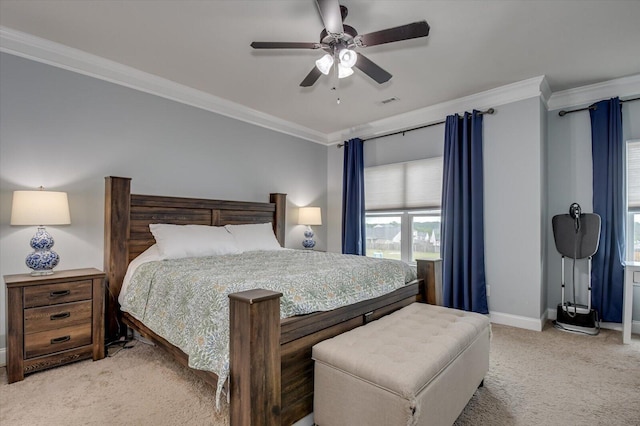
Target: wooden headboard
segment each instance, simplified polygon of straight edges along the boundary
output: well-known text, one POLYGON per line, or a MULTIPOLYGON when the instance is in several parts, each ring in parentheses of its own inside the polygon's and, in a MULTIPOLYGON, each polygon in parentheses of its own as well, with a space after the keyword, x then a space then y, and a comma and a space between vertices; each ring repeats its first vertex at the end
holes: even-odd
POLYGON ((107 336, 114 337, 118 332, 117 316, 119 311, 118 297, 129 262, 156 242, 149 229, 150 223, 193 224, 223 226, 227 224, 272 223, 277 240, 284 246, 285 240, 286 194, 271 193, 269 202, 247 202, 130 194, 131 179, 120 177, 105 177, 105 210, 104 267, 107 278, 106 286, 109 293, 107 299, 107 336))

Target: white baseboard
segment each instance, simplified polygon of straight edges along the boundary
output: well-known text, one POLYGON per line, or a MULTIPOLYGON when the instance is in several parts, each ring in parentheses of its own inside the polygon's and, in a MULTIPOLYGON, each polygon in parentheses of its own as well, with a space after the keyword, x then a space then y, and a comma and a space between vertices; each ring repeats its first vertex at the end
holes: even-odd
POLYGON ((492 323, 516 327, 536 331, 541 331, 546 320, 546 314, 541 318, 533 318, 498 312, 490 312, 489 317, 492 323))
POLYGON ((6 348, 0 348, 0 367, 2 367, 6 366, 6 348))

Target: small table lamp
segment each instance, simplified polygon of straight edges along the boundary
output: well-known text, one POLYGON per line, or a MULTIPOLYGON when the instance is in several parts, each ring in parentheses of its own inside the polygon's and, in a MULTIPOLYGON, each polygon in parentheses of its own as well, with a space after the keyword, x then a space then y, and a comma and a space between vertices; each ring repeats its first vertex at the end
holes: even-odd
POLYGON ((305 238, 302 243, 303 247, 307 249, 312 249, 316 243, 313 238, 314 234, 311 228, 311 225, 322 225, 321 216, 321 207, 300 207, 299 210, 299 214, 298 223, 302 225, 307 225, 307 228, 304 233, 305 238))
POLYGON ((51 249, 55 242, 43 225, 70 225, 70 217, 67 193, 61 192, 43 191, 42 186, 40 191, 14 191, 13 196, 11 219, 10 225, 38 225, 37 233, 29 242, 34 251, 26 257, 26 265, 34 271, 30 274, 36 276, 53 274, 52 270, 59 262, 59 255, 51 249))

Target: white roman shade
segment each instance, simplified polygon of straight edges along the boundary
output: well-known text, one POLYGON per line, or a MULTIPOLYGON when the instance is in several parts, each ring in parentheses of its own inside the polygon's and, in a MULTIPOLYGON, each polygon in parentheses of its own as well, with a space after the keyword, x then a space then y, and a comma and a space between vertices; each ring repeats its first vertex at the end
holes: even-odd
POLYGON ((443 156, 426 159, 364 168, 365 182, 365 203, 367 211, 396 210, 440 208, 441 200, 443 163, 443 156))
POLYGON ((640 141, 634 141, 632 142, 628 142, 627 147, 627 182, 628 204, 629 209, 640 209, 640 141))

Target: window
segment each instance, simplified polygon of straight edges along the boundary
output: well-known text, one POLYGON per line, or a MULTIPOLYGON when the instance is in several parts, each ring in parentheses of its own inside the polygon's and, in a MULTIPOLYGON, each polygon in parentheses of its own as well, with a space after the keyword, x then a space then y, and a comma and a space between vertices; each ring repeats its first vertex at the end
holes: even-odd
POLYGON ((635 140, 627 142, 627 203, 628 207, 627 214, 626 248, 628 260, 640 261, 640 140, 635 140))
POLYGON ((397 259, 413 263, 415 259, 440 258, 440 230, 441 216, 440 212, 442 179, 442 156, 428 159, 365 168, 366 235, 367 239, 366 254, 370 257, 397 259))

